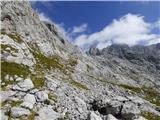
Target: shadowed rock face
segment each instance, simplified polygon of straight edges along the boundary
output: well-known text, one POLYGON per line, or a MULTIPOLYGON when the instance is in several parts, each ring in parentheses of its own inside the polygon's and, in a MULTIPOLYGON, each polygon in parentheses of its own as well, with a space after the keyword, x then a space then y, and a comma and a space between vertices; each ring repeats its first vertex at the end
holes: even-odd
POLYGON ((135 64, 140 65, 151 64, 155 66, 159 71, 160 67, 160 43, 157 44, 148 46, 144 46, 136 45, 132 47, 127 46, 129 45, 123 44, 114 44, 106 48, 102 49, 102 51, 98 50, 98 48, 91 48, 89 52, 87 52, 91 55, 100 55, 104 57, 105 58, 106 58, 110 55, 114 57, 116 57, 120 58, 124 60, 127 60, 135 64))
POLYGON ((1 4, 2 12, 2 16, 1 20, 2 24, 0 37, 1 39, 1 84, 2 90, 0 93, 2 107, 1 112, 2 119, 29 120, 40 120, 44 119, 49 120, 98 120, 140 120, 145 118, 149 120, 159 120, 160 112, 160 67, 159 63, 160 53, 160 44, 148 46, 136 46, 130 47, 127 45, 112 45, 99 51, 97 48, 91 48, 87 55, 82 52, 78 47, 71 44, 58 30, 54 24, 47 23, 39 20, 37 13, 33 11, 28 1, 2 1, 1 4))
POLYGON ((114 56, 118 56, 117 57, 125 59, 126 58, 128 60, 143 60, 143 59, 148 61, 151 62, 156 62, 154 63, 158 62, 158 61, 160 54, 160 47, 159 49, 160 43, 157 44, 148 46, 144 46, 136 45, 132 47, 127 46, 129 45, 123 44, 114 44, 108 47, 103 49, 101 53, 103 55, 107 57, 108 54, 110 54, 114 56))
POLYGON ((87 53, 87 54, 92 55, 100 55, 101 54, 99 49, 94 47, 91 47, 87 53))

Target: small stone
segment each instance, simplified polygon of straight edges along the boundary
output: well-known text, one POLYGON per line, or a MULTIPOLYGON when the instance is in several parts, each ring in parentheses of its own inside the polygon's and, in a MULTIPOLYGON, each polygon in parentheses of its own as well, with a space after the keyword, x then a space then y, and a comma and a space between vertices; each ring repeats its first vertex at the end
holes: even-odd
POLYGON ((14 75, 14 78, 17 79, 19 77, 16 75, 14 75))
POLYGON ((16 81, 22 81, 24 79, 20 77, 18 77, 17 76, 16 81))
POLYGON ((22 116, 26 116, 30 114, 30 111, 24 108, 18 107, 14 107, 12 108, 11 109, 11 115, 13 118, 17 118, 22 116))
POLYGON ((10 81, 13 81, 14 80, 13 77, 10 77, 10 81))
POLYGON ((106 120, 119 120, 112 115, 113 114, 108 114, 106 120))
POLYGON ((55 91, 57 89, 58 85, 56 83, 52 82, 47 82, 47 86, 50 90, 55 91))
POLYGON ((12 48, 8 47, 4 50, 10 51, 11 49, 12 48))
POLYGON ((2 82, 1 84, 2 86, 5 85, 5 82, 2 82))
POLYGON ((55 80, 54 80, 50 77, 49 76, 45 76, 45 80, 47 81, 47 86, 50 90, 55 91, 58 87, 60 83, 59 81, 55 80))
POLYGON ((34 94, 39 91, 39 90, 35 88, 36 89, 33 89, 29 92, 32 94, 34 94))
POLYGON ((47 93, 43 91, 40 91, 35 94, 36 98, 36 100, 41 102, 47 100, 48 98, 48 94, 47 93))
POLYGON ((94 113, 92 110, 89 115, 89 120, 102 120, 102 118, 94 113))
POLYGON ((5 80, 9 80, 9 76, 8 73, 5 77, 5 80))

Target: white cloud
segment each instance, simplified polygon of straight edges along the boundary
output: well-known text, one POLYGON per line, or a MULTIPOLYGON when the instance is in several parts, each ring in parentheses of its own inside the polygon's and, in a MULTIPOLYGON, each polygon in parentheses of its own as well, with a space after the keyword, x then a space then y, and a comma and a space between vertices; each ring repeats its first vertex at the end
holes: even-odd
POLYGON ((81 33, 86 31, 88 26, 86 23, 84 23, 79 26, 74 26, 73 29, 72 33, 81 33))
POLYGON ((150 33, 153 27, 151 26, 154 26, 150 23, 145 22, 143 18, 144 18, 143 16, 131 14, 128 14, 122 17, 118 20, 114 19, 112 23, 102 29, 101 31, 87 35, 83 34, 79 36, 76 38, 74 43, 84 49, 87 49, 94 44, 97 43, 97 46, 100 50, 108 45, 115 43, 123 44, 124 43, 130 45, 130 46, 135 45, 141 42, 142 40, 147 46, 147 44, 158 43, 159 42, 160 35, 152 34, 150 33))
POLYGON ((101 31, 93 33, 89 35, 85 34, 82 33, 86 31, 87 31, 88 25, 84 23, 79 26, 74 26, 74 27, 67 30, 64 28, 64 24, 63 23, 59 24, 56 23, 51 20, 48 16, 43 13, 39 13, 39 17, 41 21, 45 21, 49 23, 54 24, 57 28, 60 34, 64 38, 68 39, 69 41, 73 41, 74 35, 78 33, 81 34, 74 39, 74 43, 79 46, 83 49, 86 50, 90 48, 90 46, 96 45, 97 48, 102 49, 107 46, 113 44, 117 43, 122 44, 127 44, 131 46, 134 45, 141 43, 145 44, 143 45, 148 45, 153 44, 160 43, 160 35, 151 33, 152 29, 157 28, 160 30, 160 20, 154 23, 148 23, 144 21, 143 16, 131 14, 128 14, 124 16, 117 20, 115 18, 112 22, 112 23, 104 27, 101 31))
POLYGON ((43 13, 37 13, 39 14, 39 18, 42 22, 43 21, 53 24, 52 20, 47 16, 43 13))

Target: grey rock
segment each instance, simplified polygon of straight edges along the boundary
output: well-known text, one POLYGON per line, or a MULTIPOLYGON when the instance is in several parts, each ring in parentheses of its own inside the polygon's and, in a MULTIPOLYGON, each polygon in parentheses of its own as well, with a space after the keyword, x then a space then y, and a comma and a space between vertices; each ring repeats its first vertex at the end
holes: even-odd
POLYGON ((31 109, 29 110, 33 109, 33 104, 32 104, 28 102, 24 102, 19 106, 22 106, 24 108, 31 109))
POLYGON ((121 102, 117 101, 112 101, 109 103, 110 104, 106 106, 106 113, 114 115, 120 114, 119 113, 122 107, 123 106, 121 102))
POLYGON ((24 98, 23 103, 20 105, 26 108, 32 109, 34 105, 36 102, 35 96, 31 94, 27 94, 24 98))
POLYGON ((51 106, 46 106, 48 107, 44 107, 39 110, 37 114, 39 115, 34 119, 37 120, 47 120, 45 119, 50 120, 55 120, 60 117, 60 114, 54 111, 51 106))
POLYGON ((86 108, 86 104, 83 100, 76 96, 74 99, 75 99, 75 102, 80 106, 78 107, 86 108))
POLYGON ((89 120, 102 120, 102 118, 94 113, 92 110, 89 115, 89 120))
POLYGON ((22 81, 24 79, 20 77, 18 77, 17 76, 16 81, 22 81))
POLYGON ((11 116, 14 118, 18 118, 22 116, 26 116, 30 114, 30 111, 24 108, 18 107, 14 107, 12 108, 11 109, 11 116))
POLYGON ((108 114, 106 118, 106 120, 119 120, 113 116, 114 115, 108 114))
POLYGON ((132 119, 137 118, 140 114, 141 113, 137 106, 134 105, 136 104, 129 103, 125 103, 123 106, 121 113, 123 117, 123 118, 128 119, 132 119))
POLYGON ((14 91, 1 91, 0 94, 0 99, 2 102, 8 100, 6 99, 10 99, 8 98, 16 94, 16 92, 14 91))
POLYGON ((20 82, 16 85, 15 85, 11 88, 14 90, 22 91, 25 92, 33 88, 34 88, 34 86, 31 80, 30 79, 26 79, 26 80, 20 82))
POLYGON ((41 102, 47 100, 48 98, 48 94, 47 93, 43 91, 40 91, 35 94, 36 100, 41 102))
POLYGON ((5 77, 5 80, 9 80, 9 76, 8 73, 5 77))
POLYGON ((8 116, 6 114, 5 116, 5 111, 4 110, 0 110, 0 116, 1 120, 8 120, 8 116))
POLYGON ((27 94, 24 98, 23 102, 24 100, 24 102, 28 102, 32 104, 35 104, 36 100, 35 101, 35 96, 31 94, 27 94))

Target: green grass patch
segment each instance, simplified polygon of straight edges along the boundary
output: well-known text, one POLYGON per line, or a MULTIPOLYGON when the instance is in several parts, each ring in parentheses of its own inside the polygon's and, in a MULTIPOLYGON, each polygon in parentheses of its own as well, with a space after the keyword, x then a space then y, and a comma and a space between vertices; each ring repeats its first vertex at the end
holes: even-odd
POLYGON ((143 88, 144 93, 145 95, 144 99, 145 99, 158 106, 160 106, 160 93, 155 90, 153 89, 155 88, 143 88))
POLYGON ((22 43, 24 41, 22 40, 20 35, 16 33, 9 33, 9 34, 2 31, 1 32, 2 35, 6 35, 11 38, 16 42, 18 43, 22 43))
POLYGON ((18 43, 22 43, 23 41, 20 36, 21 35, 15 34, 6 34, 16 42, 18 43))
POLYGON ((42 75, 36 76, 38 75, 33 75, 32 74, 31 79, 35 87, 36 88, 40 88, 44 86, 45 82, 44 76, 42 75))
POLYGON ((1 103, 1 105, 2 107, 7 104, 10 104, 11 107, 19 106, 22 102, 23 101, 7 101, 7 100, 1 103))
POLYGON ((48 96, 49 99, 55 101, 53 102, 57 102, 58 97, 56 97, 58 96, 53 93, 49 93, 48 96))
POLYGON ((28 67, 26 66, 11 62, 1 61, 1 77, 3 81, 5 79, 3 78, 7 75, 14 77, 14 75, 20 76, 24 76, 22 77, 25 78, 31 73, 28 67))
POLYGON ((160 93, 155 90, 153 89, 155 88, 143 87, 142 88, 130 86, 121 84, 122 85, 117 85, 119 86, 132 91, 132 92, 136 93, 140 95, 141 94, 145 95, 144 96, 143 98, 148 101, 158 106, 160 106, 160 93))
POLYGON ((11 114, 11 110, 8 111, 7 112, 6 110, 5 115, 8 116, 8 120, 12 120, 11 114))
POLYGON ((86 85, 84 85, 76 81, 72 80, 70 80, 69 83, 77 88, 85 90, 89 90, 86 85))
POLYGON ((1 85, 1 89, 4 90, 5 90, 6 86, 9 85, 17 84, 18 82, 19 81, 11 80, 13 81, 9 80, 4 80, 3 78, 2 82, 6 84, 5 85, 1 85))
POLYGON ((10 105, 12 106, 10 107, 21 106, 19 105, 23 102, 21 101, 12 101, 10 105))
POLYGON ((76 58, 71 58, 71 57, 67 60, 65 60, 59 56, 57 55, 50 56, 46 56, 37 49, 34 49, 36 48, 32 46, 34 45, 30 45, 31 50, 30 48, 30 50, 36 60, 35 71, 41 71, 54 69, 58 69, 64 73, 64 74, 69 75, 69 74, 74 72, 74 69, 75 67, 78 63, 76 58))
POLYGON ((23 117, 23 116, 19 119, 22 120, 34 120, 35 116, 36 116, 36 112, 32 110, 31 109, 31 114, 26 117, 23 117))
POLYGON ((147 112, 143 112, 140 114, 148 120, 160 120, 160 116, 155 115, 152 113, 147 112))
POLYGON ((5 44, 1 44, 1 50, 2 54, 4 50, 5 51, 9 52, 13 51, 17 53, 18 51, 18 49, 12 47, 12 46, 5 44), (6 50, 6 48, 10 48, 10 50, 6 50))
POLYGON ((60 57, 55 55, 55 56, 48 57, 44 55, 39 51, 32 47, 31 46, 32 50, 30 50, 37 62, 37 64, 35 66, 36 69, 39 70, 48 69, 49 70, 54 68, 63 69, 64 66, 60 63, 60 57))
POLYGON ((137 93, 141 93, 142 92, 141 88, 137 87, 130 86, 123 84, 121 84, 117 86, 124 88, 125 89, 127 89, 137 93))

